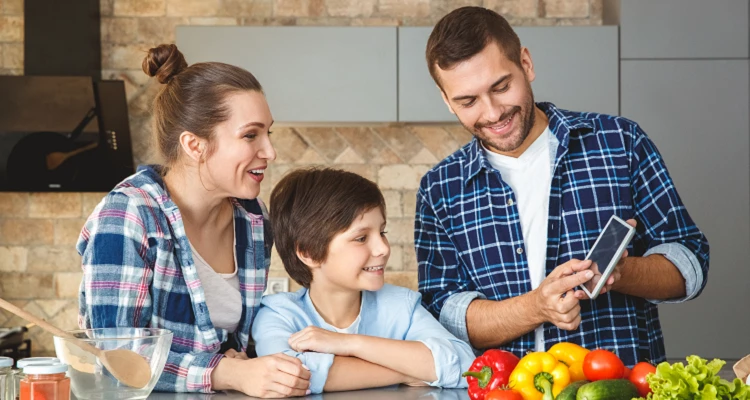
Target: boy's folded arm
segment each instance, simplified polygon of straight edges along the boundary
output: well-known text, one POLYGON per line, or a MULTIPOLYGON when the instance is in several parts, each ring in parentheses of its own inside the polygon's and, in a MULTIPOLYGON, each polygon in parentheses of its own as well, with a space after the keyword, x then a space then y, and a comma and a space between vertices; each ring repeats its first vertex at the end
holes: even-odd
POLYGON ((421 304, 421 296, 415 292, 410 292, 410 298, 414 305, 410 327, 404 339, 419 342, 428 348, 431 353, 436 377, 434 381, 424 381, 432 386, 438 386, 448 388, 462 388, 467 387, 467 381, 460 375, 469 368, 476 357, 470 345, 454 336, 435 319, 421 304))
POLYGON ((258 357, 281 353, 297 358, 311 371, 310 386, 311 393, 322 393, 334 356, 330 354, 308 352, 304 353, 297 352, 289 347, 288 338, 297 330, 293 323, 280 313, 268 307, 261 307, 253 323, 252 332, 256 352, 258 357))
POLYGON ((432 382, 437 380, 434 357, 430 349, 424 344, 418 341, 389 339, 363 335, 353 335, 349 338, 352 342, 352 356, 356 357, 374 364, 393 370, 406 376, 415 378, 421 381, 432 382))
POLYGON ((298 358, 311 372, 311 392, 316 394, 325 391, 338 391, 362 389, 414 382, 415 378, 410 378, 399 372, 353 357, 341 357, 330 354, 314 352, 297 352, 288 345, 288 338, 298 330, 292 322, 279 313, 268 308, 261 308, 253 324, 252 332, 258 356, 282 353, 298 358))
POLYGON ((349 357, 335 356, 333 362, 328 371, 327 380, 325 383, 324 391, 328 392, 354 390, 387 386, 413 382, 416 380, 399 372, 380 365, 375 364, 356 357, 349 357))

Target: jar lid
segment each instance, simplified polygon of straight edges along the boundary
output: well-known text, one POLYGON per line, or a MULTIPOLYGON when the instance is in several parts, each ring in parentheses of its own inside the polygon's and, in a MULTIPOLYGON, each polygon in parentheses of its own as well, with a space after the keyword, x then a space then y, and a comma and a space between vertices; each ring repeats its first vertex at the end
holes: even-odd
POLYGON ((17 362, 17 368, 22 369, 27 365, 38 364, 51 364, 60 363, 60 360, 58 358, 50 357, 31 357, 22 359, 17 362))
POLYGON ((28 365, 23 369, 23 373, 27 375, 36 375, 55 374, 64 373, 68 370, 68 366, 64 364, 57 363, 55 364, 38 364, 28 365))
POLYGON ((12 358, 6 357, 0 357, 0 368, 8 367, 12 367, 13 365, 14 360, 12 358))

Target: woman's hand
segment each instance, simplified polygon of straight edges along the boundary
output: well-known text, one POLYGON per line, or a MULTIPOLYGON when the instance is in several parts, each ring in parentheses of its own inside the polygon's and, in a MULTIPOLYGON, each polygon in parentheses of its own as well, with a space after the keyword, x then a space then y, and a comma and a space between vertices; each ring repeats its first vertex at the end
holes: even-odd
POLYGON ((352 346, 352 339, 358 335, 344 334, 329 331, 315 326, 310 326, 290 336, 288 342, 291 348, 298 352, 310 351, 314 352, 332 354, 339 356, 354 356, 352 346))
POLYGON ((283 354, 276 354, 252 359, 241 359, 224 357, 212 373, 212 390, 223 390, 230 389, 240 391, 249 396, 264 398, 278 398, 303 396, 309 394, 311 372, 303 365, 299 359, 283 354))

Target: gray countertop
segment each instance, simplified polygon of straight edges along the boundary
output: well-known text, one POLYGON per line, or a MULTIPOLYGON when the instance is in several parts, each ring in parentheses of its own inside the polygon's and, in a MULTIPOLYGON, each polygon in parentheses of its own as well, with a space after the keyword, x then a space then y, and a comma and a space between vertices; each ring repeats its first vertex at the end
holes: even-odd
MULTIPOLYGON (((369 400, 459 400, 469 399, 466 389, 444 389, 424 387, 392 386, 383 388, 356 391, 327 393, 319 395, 311 395, 299 399, 320 400, 342 400, 346 399, 369 400)), ((221 400, 252 399, 252 398, 236 392, 209 394, 179 393, 160 393, 154 392, 147 398, 157 400, 221 400)), ((723 378, 731 381, 735 378, 732 367, 737 360, 726 360, 727 362, 720 373, 723 378)), ((669 360, 673 362, 681 360, 669 360)))
MULTIPOLYGON (((342 400, 346 399, 369 400, 458 400, 469 399, 466 389, 444 389, 425 387, 394 386, 383 388, 355 391, 327 393, 319 395, 311 395, 299 399, 320 400, 342 400)), ((152 393, 147 399, 170 400, 219 400, 252 399, 252 398, 236 392, 229 393, 221 393, 209 395, 202 394, 170 393, 152 393)))

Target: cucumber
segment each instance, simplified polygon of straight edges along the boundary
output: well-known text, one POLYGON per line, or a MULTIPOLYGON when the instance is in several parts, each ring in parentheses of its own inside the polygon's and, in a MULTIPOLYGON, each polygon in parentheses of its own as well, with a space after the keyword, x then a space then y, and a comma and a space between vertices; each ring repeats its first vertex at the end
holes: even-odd
POLYGON ((590 382, 586 380, 582 380, 571 383, 567 386, 560 392, 556 398, 556 400, 576 400, 576 395, 580 387, 590 382))
POLYGON ((623 379, 616 379, 612 380, 602 380, 589 383, 582 386, 578 391, 576 395, 576 400, 629 400, 640 397, 636 387, 629 380, 623 379))

